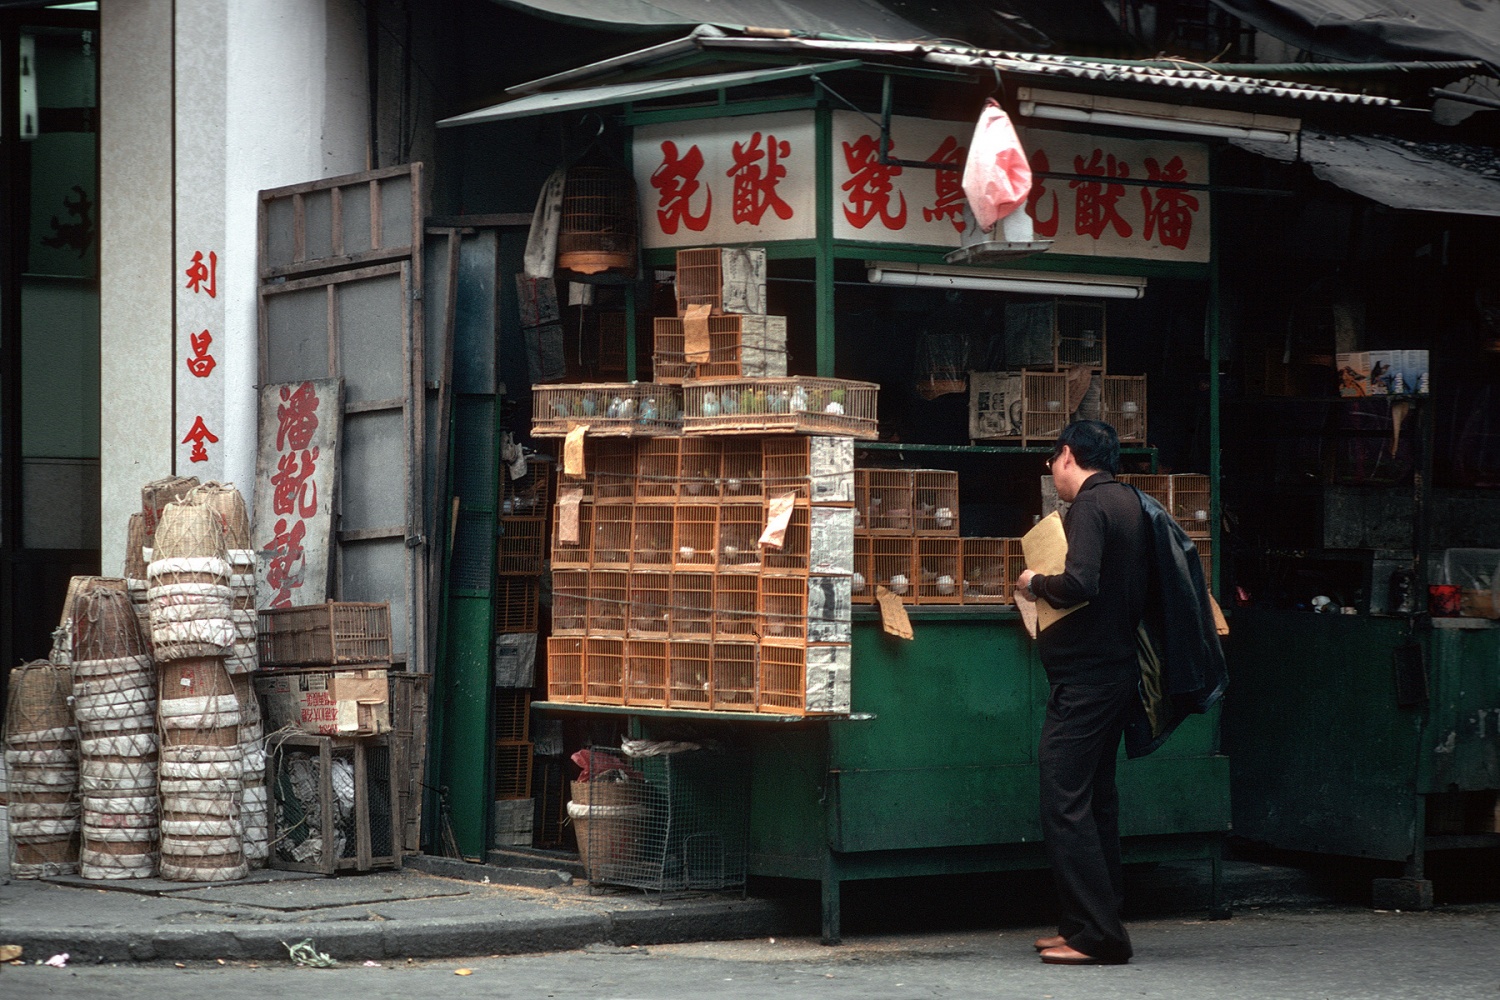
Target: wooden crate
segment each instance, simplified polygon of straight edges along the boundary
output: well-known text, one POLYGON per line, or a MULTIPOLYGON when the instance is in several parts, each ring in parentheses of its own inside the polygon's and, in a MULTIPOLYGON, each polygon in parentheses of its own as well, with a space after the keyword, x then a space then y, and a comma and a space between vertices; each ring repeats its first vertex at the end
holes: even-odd
POLYGON ((707 641, 686 641, 674 639, 668 643, 669 672, 668 677, 668 707, 688 709, 708 709, 712 707, 711 685, 714 644, 707 641))
POLYGON ((594 383, 569 385, 537 385, 532 387, 533 403, 532 435, 538 437, 565 437, 574 427, 587 425, 589 436, 641 437, 677 433, 681 428, 681 397, 676 387, 655 383, 594 383))
POLYGON ((862 439, 878 438, 877 401, 879 386, 875 383, 811 377, 788 377, 727 380, 685 380, 683 387, 683 428, 691 433, 722 434, 794 433, 844 435, 862 439))
POLYGON ((574 542, 564 542, 561 538, 561 516, 554 516, 550 557, 551 565, 554 571, 560 568, 588 568, 591 564, 591 551, 593 531, 593 503, 579 503, 578 531, 577 538, 574 542))
POLYGON ((501 575, 496 577, 494 601, 494 629, 497 634, 537 632, 539 625, 539 600, 540 584, 538 578, 533 576, 501 575))
POLYGON ((962 548, 960 538, 921 537, 916 539, 916 603, 920 605, 929 604, 958 604, 962 602, 962 548))
POLYGON ((959 532, 959 480, 957 472, 946 470, 918 469, 912 471, 912 514, 913 532, 920 536, 957 536, 959 532))
POLYGON ((493 701, 494 733, 495 740, 512 742, 529 740, 531 690, 519 688, 495 688, 493 701))
POLYGON ((668 663, 668 642, 664 640, 652 640, 630 639, 626 645, 625 678, 625 705, 666 708, 669 704, 668 663))
POLYGON ((1211 523, 1210 519, 1212 492, 1209 476, 1201 474, 1175 474, 1170 477, 1171 483, 1171 499, 1169 508, 1174 518, 1185 531, 1196 538, 1207 537, 1211 534, 1211 523))
POLYGON ((766 292, 767 274, 765 249, 749 247, 680 248, 676 255, 675 295, 678 316, 682 315, 690 305, 708 304, 713 315, 728 313, 764 314, 766 310, 766 292))
POLYGON ((625 570, 589 570, 587 634, 592 635, 617 636, 626 636, 629 604, 629 585, 631 573, 625 570))
POLYGON ((573 703, 586 701, 584 678, 584 663, 586 656, 585 637, 553 636, 547 639, 547 696, 549 701, 573 703))
POLYGON ((557 635, 584 635, 587 631, 589 612, 589 588, 590 570, 569 568, 552 570, 552 634, 557 635))
POLYGON ((395 758, 389 737, 335 737, 279 733, 267 752, 267 788, 271 796, 269 868, 331 875, 338 872, 398 868, 402 866, 404 828, 400 812, 401 799, 395 758), (338 820, 333 776, 335 757, 346 763, 352 772, 354 806, 351 826, 345 826, 338 820), (293 782, 285 777, 294 763, 303 774, 302 761, 315 778, 315 787, 293 782))
POLYGON ((654 569, 665 570, 670 569, 674 562, 674 507, 661 504, 637 503, 634 508, 631 565, 635 569, 654 569))
POLYGON ((675 503, 679 493, 681 449, 685 439, 678 436, 663 436, 637 441, 634 470, 636 477, 634 498, 637 503, 675 503))
POLYGON ((1104 375, 1101 380, 1101 418, 1114 428, 1121 442, 1125 444, 1143 444, 1147 439, 1147 376, 1104 375))
POLYGON ((634 536, 634 505, 625 503, 597 503, 593 506, 591 530, 590 568, 629 569, 631 565, 634 536))
POLYGON ((591 635, 585 639, 586 651, 584 666, 585 701, 589 704, 624 704, 624 684, 625 640, 621 638, 606 638, 591 635))
POLYGON ((710 572, 674 571, 671 575, 671 609, 670 634, 675 638, 709 638, 714 632, 714 574, 710 572))
POLYGON ((627 636, 634 638, 664 638, 671 633, 670 611, 671 603, 671 573, 633 571, 629 576, 629 615, 627 623, 627 636))
POLYGON ((494 744, 493 772, 494 776, 494 799, 499 800, 518 800, 531 798, 531 783, 533 759, 533 744, 527 741, 497 740, 494 744))
POLYGON ((751 641, 758 635, 759 622, 760 578, 756 573, 735 573, 722 571, 714 575, 714 605, 713 634, 716 639, 732 641, 751 641))
POLYGON ((389 660, 392 651, 389 603, 327 602, 319 605, 260 610, 257 622, 257 639, 259 662, 263 668, 311 665, 335 665, 382 662, 389 660))
POLYGON ((719 506, 695 503, 678 505, 675 509, 674 542, 672 549, 672 563, 674 568, 680 570, 701 570, 712 569, 716 563, 719 506))
POLYGON ((714 642, 711 669, 710 707, 715 710, 755 712, 758 701, 758 653, 760 648, 757 644, 730 642, 714 642))
POLYGON ((1013 587, 1015 578, 1024 567, 1024 557, 1021 553, 1019 539, 967 537, 961 539, 962 589, 962 604, 1014 604, 1013 587))
POLYGON ((758 541, 764 529, 766 515, 764 506, 758 502, 746 503, 733 503, 725 502, 718 507, 717 568, 725 573, 755 573, 762 566, 762 556, 758 541))
POLYGON ((788 645, 802 645, 807 641, 808 584, 805 576, 762 576, 759 581, 758 618, 759 633, 765 644, 788 645))
POLYGON ((499 518, 501 532, 497 545, 497 557, 496 570, 498 574, 514 574, 533 575, 541 572, 548 544, 546 517, 522 517, 513 516, 499 518))

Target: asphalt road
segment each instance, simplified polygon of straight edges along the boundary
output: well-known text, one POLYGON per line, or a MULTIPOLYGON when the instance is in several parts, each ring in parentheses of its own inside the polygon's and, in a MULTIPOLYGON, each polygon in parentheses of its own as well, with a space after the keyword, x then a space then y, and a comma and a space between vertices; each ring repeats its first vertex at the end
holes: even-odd
POLYGON ((1026 998, 1030 1000, 1302 1000, 1435 997, 1500 999, 1500 905, 1458 906, 1428 913, 1373 912, 1359 907, 1243 912, 1230 921, 1155 919, 1131 924, 1138 958, 1126 967, 1060 968, 1039 965, 1029 942, 1046 927, 940 933, 860 936, 835 949, 805 938, 627 948, 598 947, 576 952, 432 962, 385 962, 374 968, 355 963, 330 970, 276 964, 196 963, 49 967, 32 965, 0 967, 0 998, 32 1000, 55 997, 71 1000, 265 1000, 276 997, 314 997, 318 1000, 368 1000, 372 998, 666 1000, 817 997, 832 1000, 911 1000, 915 998, 1026 998))

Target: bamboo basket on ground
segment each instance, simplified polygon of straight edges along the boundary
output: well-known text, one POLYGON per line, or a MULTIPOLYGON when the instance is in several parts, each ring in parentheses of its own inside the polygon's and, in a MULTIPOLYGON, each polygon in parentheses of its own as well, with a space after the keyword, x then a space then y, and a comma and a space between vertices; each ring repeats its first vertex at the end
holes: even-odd
POLYGON ((12 669, 5 719, 4 741, 8 788, 8 812, 11 876, 18 878, 33 878, 77 872, 79 856, 79 826, 77 733, 67 701, 71 691, 71 667, 38 660, 12 669))
POLYGON ((243 716, 235 686, 220 656, 178 659, 161 666, 158 713, 160 722, 161 878, 178 881, 225 881, 243 878, 248 871, 244 856, 241 816, 244 787, 244 753, 239 740, 243 716))
POLYGON ((149 540, 144 513, 137 512, 130 515, 127 531, 126 552, 123 569, 127 592, 141 625, 143 636, 149 647, 151 631, 149 613, 146 549, 149 540))

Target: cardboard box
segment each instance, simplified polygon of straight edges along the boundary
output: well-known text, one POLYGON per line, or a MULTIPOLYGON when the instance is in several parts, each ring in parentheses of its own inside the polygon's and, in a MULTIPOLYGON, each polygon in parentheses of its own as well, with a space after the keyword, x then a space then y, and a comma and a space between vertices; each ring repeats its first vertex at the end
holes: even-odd
POLYGON ((255 676, 255 689, 263 705, 268 732, 289 727, 308 734, 327 736, 367 736, 388 733, 391 729, 387 667, 369 668, 284 670, 255 676))

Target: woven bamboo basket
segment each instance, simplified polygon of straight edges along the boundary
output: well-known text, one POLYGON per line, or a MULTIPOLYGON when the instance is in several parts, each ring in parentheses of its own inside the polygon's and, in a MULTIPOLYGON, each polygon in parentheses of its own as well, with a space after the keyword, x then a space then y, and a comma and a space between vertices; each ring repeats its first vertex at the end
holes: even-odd
POLYGON ((199 485, 199 480, 195 477, 182 477, 172 476, 150 482, 142 487, 142 510, 148 545, 153 544, 151 540, 156 530, 158 522, 166 506, 183 500, 193 488, 199 485))
POLYGON ((251 550, 250 519, 243 496, 234 485, 211 481, 192 488, 187 495, 184 502, 188 504, 206 506, 218 513, 223 525, 225 547, 229 550, 251 550))
POLYGON ((38 660, 11 670, 4 734, 5 758, 8 783, 8 820, 12 853, 11 876, 19 878, 35 878, 78 871, 79 831, 77 737, 68 700, 71 693, 71 667, 38 660))
POLYGON ((229 585, 231 574, 224 540, 223 519, 208 505, 169 504, 161 516, 147 573, 153 648, 158 661, 221 655, 235 640, 234 624, 230 616, 232 595, 229 585))
POLYGON ((72 609, 72 654, 74 660, 110 660, 148 654, 149 650, 124 579, 97 581, 76 593, 72 609))

